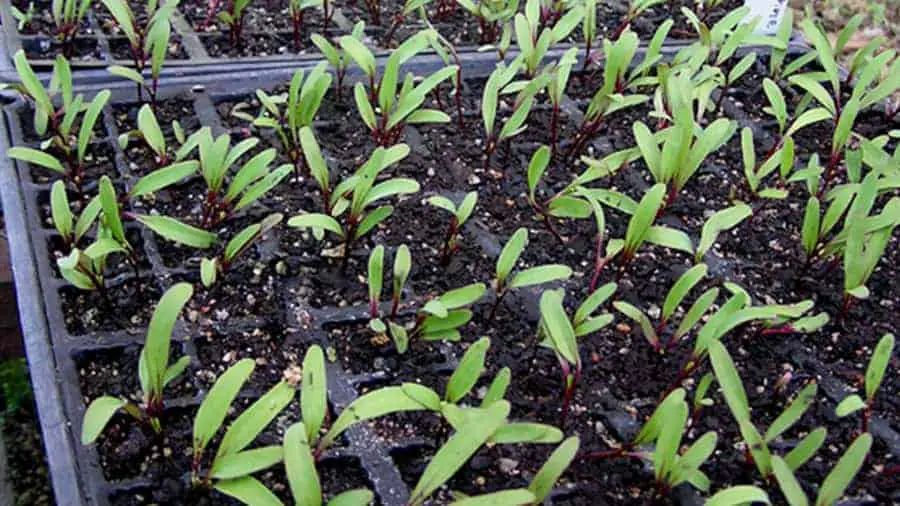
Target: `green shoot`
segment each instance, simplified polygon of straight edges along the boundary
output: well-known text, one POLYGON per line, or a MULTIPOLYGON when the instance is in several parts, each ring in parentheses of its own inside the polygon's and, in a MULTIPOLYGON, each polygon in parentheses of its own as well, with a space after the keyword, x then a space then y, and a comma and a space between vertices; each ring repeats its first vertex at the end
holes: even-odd
POLYGON ((248 226, 238 233, 229 241, 221 255, 211 259, 206 257, 201 261, 200 268, 201 281, 205 288, 209 289, 214 285, 220 274, 227 272, 241 254, 248 250, 254 243, 262 239, 268 232, 282 221, 283 216, 279 213, 275 213, 268 216, 259 223, 248 226))
POLYGON ((495 301, 489 319, 493 318, 506 295, 510 290, 545 284, 568 279, 572 273, 572 269, 562 264, 549 264, 523 269, 513 273, 528 242, 528 230, 520 227, 510 238, 502 250, 496 262, 496 277, 494 281, 494 287, 496 291, 495 301))
POLYGON ((844 398, 836 407, 836 413, 838 417, 845 417, 858 411, 863 410, 862 427, 862 432, 868 432, 869 422, 871 418, 875 397, 879 389, 892 356, 895 342, 893 334, 886 334, 880 339, 873 352, 864 379, 865 399, 856 394, 852 394, 844 398))
POLYGON ((442 196, 432 196, 425 201, 432 206, 449 211, 452 215, 439 256, 439 261, 442 265, 446 265, 450 262, 451 256, 460 249, 459 242, 460 231, 473 212, 478 198, 478 193, 473 191, 468 193, 457 206, 454 202, 447 198, 442 196))

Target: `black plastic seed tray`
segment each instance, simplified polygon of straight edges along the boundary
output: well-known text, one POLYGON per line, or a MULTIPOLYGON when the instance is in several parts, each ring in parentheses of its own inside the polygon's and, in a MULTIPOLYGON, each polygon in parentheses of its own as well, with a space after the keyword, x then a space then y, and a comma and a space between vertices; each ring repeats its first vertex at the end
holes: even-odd
MULTIPOLYGON (((94 397, 100 393, 85 391, 86 380, 112 353, 125 366, 143 341, 147 314, 165 288, 179 280, 197 281, 196 258, 173 265, 171 248, 146 229, 129 226, 129 234, 144 263, 137 273, 126 270, 113 276, 113 290, 132 301, 114 315, 121 319, 91 329, 87 307, 71 309, 79 294, 61 280, 52 261, 55 233, 47 218, 49 185, 40 171, 16 162, 0 172, 0 185, 9 236, 23 328, 55 493, 61 505, 116 504, 135 497, 152 498, 158 484, 144 469, 120 479, 109 478, 103 464, 104 445, 81 446, 79 438, 86 397, 94 397)), ((249 357, 261 360, 243 396, 251 399, 276 382, 284 368, 296 363, 310 344, 319 344, 339 357, 329 364, 329 398, 335 414, 372 385, 394 384, 405 379, 389 369, 358 372, 347 366, 333 332, 365 326, 368 311, 358 298, 344 307, 312 303, 306 276, 313 277, 322 260, 303 253, 282 255, 276 243, 283 238, 273 237, 257 245, 243 268, 263 270, 264 289, 275 297, 239 315, 204 314, 198 306, 175 329, 181 352, 192 356, 192 364, 166 409, 177 418, 191 417, 212 377, 230 362, 249 357), (224 356, 212 356, 203 349, 216 339, 235 343, 224 356), (286 262, 292 275, 285 277, 271 273, 277 262, 286 262)), ((292 69, 273 68, 251 75, 225 74, 207 78, 175 77, 165 82, 161 104, 178 103, 176 114, 189 132, 202 124, 212 127, 215 133, 229 131, 235 136, 245 135, 245 127, 228 124, 231 103, 250 99, 255 88, 272 89, 288 80, 292 69)), ((393 455, 419 446, 417 440, 387 440, 379 435, 377 424, 355 426, 324 459, 347 469, 358 469, 365 485, 374 489, 381 505, 402 506, 410 489, 393 455)), ((140 168, 135 153, 121 150, 115 141, 136 107, 128 107, 135 98, 131 86, 117 85, 103 115, 102 128, 90 151, 107 153, 109 174, 120 191, 128 188, 140 168)), ((476 218, 467 227, 475 261, 489 271, 507 237, 476 218)), ((0 136, 4 152, 10 145, 34 145, 36 140, 25 135, 29 128, 27 106, 18 101, 4 109, 9 136, 0 136)), ((503 309, 533 329, 537 319, 538 290, 515 292, 504 301, 503 309)), ((637 429, 634 419, 620 408, 625 404, 612 400, 605 410, 596 413, 612 431, 625 438, 637 429)), ((464 71, 467 89, 476 89, 494 66, 493 54, 471 54, 466 60, 464 71)), ((525 140, 510 147, 507 155, 498 155, 496 166, 520 171, 538 141, 525 140)), ((421 369, 425 374, 446 378, 454 368, 456 355, 441 345, 421 369)), ((729 279, 734 266, 712 250, 706 259, 714 276, 729 279)), ((898 437, 888 425, 875 423, 876 435, 895 451, 898 437)), ((436 56, 426 56, 415 61, 417 73, 431 72, 443 64, 436 56)), ((565 104, 565 113, 577 124, 587 99, 577 98, 565 104)), ((353 166, 347 154, 325 146, 325 155, 339 166, 353 166)), ((413 282, 406 300, 419 301, 431 292, 413 282)), ((260 205, 239 218, 256 222, 270 210, 260 205)), ((325 131, 344 120, 324 116, 316 130, 325 131)), ((807 369, 827 375, 825 367, 798 356, 807 369)), ((412 127, 406 139, 416 152, 421 133, 412 127)), ((605 150, 611 140, 603 136, 591 142, 594 150, 605 150)), ((683 504, 699 503, 696 493, 679 496, 683 504)), ((98 82, 78 87, 88 94, 103 88, 98 82)), ((585 280, 573 280, 565 286, 576 293, 585 280)), ((135 385, 134 366, 120 370, 135 385)), ((478 109, 467 111, 468 121, 477 122, 478 109)), ((127 396, 136 389, 111 386, 127 396)), ((752 124, 749 118, 738 119, 744 127, 752 124)), ((559 494, 577 494, 577 487, 559 494)), ((394 247, 402 241, 383 241, 394 247)), ((709 171, 725 170, 713 164, 709 171)), ((357 262, 364 262, 362 247, 357 262)), ((490 293, 483 304, 493 303, 490 293)), ((490 175, 476 170, 483 179, 490 175)))

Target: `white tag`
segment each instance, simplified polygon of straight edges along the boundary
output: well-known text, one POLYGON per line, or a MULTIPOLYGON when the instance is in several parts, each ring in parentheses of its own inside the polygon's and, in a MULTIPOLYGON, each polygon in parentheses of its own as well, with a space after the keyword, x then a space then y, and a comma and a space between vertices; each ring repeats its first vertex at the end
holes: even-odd
POLYGON ((744 5, 749 7, 750 11, 745 19, 748 22, 758 17, 760 22, 755 31, 755 34, 762 35, 772 35, 776 33, 787 7, 787 0, 746 0, 744 5))

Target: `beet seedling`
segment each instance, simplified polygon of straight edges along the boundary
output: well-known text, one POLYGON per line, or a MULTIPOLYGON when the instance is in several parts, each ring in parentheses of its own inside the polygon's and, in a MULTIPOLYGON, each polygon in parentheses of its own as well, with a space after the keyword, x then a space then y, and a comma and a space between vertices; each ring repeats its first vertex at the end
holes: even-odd
POLYGON ((408 178, 394 178, 375 184, 378 175, 390 166, 404 159, 409 154, 409 147, 405 144, 398 144, 389 148, 377 147, 367 162, 350 177, 342 181, 332 190, 328 185, 327 172, 322 155, 309 144, 304 146, 304 151, 313 173, 327 197, 327 213, 307 213, 292 217, 288 222, 289 227, 312 230, 320 240, 326 231, 333 233, 343 240, 343 260, 346 267, 354 243, 390 216, 393 212, 393 206, 383 205, 370 210, 370 206, 383 199, 418 192, 420 187, 416 181, 408 178))
POLYGON ((328 0, 289 0, 288 7, 288 12, 291 18, 293 33, 293 38, 294 48, 299 51, 302 47, 301 35, 303 31, 305 11, 315 7, 322 7, 324 20, 323 25, 323 31, 327 32, 327 29, 333 9, 329 12, 328 0))
POLYGON ((484 171, 490 168, 491 157, 501 144, 524 131, 527 127, 526 121, 534 103, 534 98, 544 87, 550 79, 550 74, 543 74, 523 86, 523 82, 513 82, 521 65, 521 58, 515 58, 508 67, 500 62, 488 78, 485 85, 482 98, 482 117, 485 135, 484 143, 484 171), (510 116, 506 119, 498 134, 496 130, 496 119, 501 95, 518 90, 510 116))
POLYGON ((428 17, 424 7, 432 0, 406 0, 400 10, 392 18, 390 26, 387 30, 385 35, 382 41, 382 45, 386 47, 390 47, 396 30, 400 27, 407 18, 417 12, 421 19, 427 22, 428 17))
POLYGON ((92 198, 83 208, 77 219, 72 211, 63 181, 57 181, 52 185, 50 197, 51 218, 56 230, 69 250, 77 247, 81 240, 93 225, 101 211, 101 203, 98 197, 92 198))
POLYGON ((262 239, 266 233, 279 224, 283 217, 281 213, 275 213, 266 217, 259 223, 247 226, 233 237, 228 243, 220 256, 213 258, 202 258, 200 266, 200 276, 202 285, 208 289, 214 285, 219 275, 227 272, 237 259, 241 255, 257 241, 262 239))
POLYGON ((541 28, 549 25, 542 23, 541 0, 526 0, 526 6, 524 12, 515 15, 513 24, 516 37, 516 42, 522 59, 525 74, 530 77, 536 76, 547 53, 553 45, 567 38, 580 22, 583 12, 579 9, 570 9, 559 20, 552 24, 552 28, 541 28))
POLYGON ((631 0, 629 3, 628 10, 626 14, 619 25, 610 37, 613 42, 617 41, 630 26, 633 21, 647 10, 667 0, 631 0))
POLYGON ((869 425, 874 404, 875 396, 879 389, 892 356, 895 342, 893 334, 885 334, 879 341, 874 350, 864 377, 865 400, 857 394, 848 395, 836 406, 836 413, 838 417, 845 417, 862 410, 862 432, 868 432, 869 425))
POLYGON ((84 19, 91 2, 90 0, 52 0, 50 7, 51 16, 55 26, 54 33, 56 39, 63 47, 64 56, 68 58, 72 57, 75 49, 74 41, 80 27, 84 19))
POLYGON ((478 198, 478 193, 473 191, 466 194, 458 206, 452 201, 445 197, 437 195, 426 199, 427 203, 433 206, 450 212, 452 215, 439 256, 439 262, 443 265, 447 265, 452 257, 460 248, 458 241, 459 241, 460 231, 473 212, 478 198))
POLYGON ((164 399, 163 392, 166 386, 181 375, 190 363, 190 357, 185 355, 170 366, 170 346, 173 327, 184 306, 192 295, 192 287, 186 283, 179 283, 168 289, 157 304, 148 327, 145 344, 140 353, 139 372, 142 403, 138 404, 126 399, 104 396, 94 399, 88 407, 82 425, 81 442, 85 445, 94 443, 111 419, 118 411, 122 410, 139 421, 148 422, 158 434, 161 430, 160 418, 164 410, 164 399))
POLYGON ((202 136, 208 135, 209 127, 204 127, 187 138, 178 120, 173 120, 171 126, 178 148, 173 150, 174 146, 168 146, 164 133, 150 105, 145 104, 139 109, 137 117, 137 129, 120 134, 117 140, 119 146, 122 150, 126 149, 131 140, 141 139, 153 153, 158 167, 164 167, 173 162, 181 162, 197 147, 202 136))
POLYGON ((275 158, 275 150, 271 148, 263 151, 250 158, 225 184, 232 166, 245 154, 255 147, 260 140, 256 138, 245 139, 232 147, 230 136, 226 133, 214 139, 208 130, 200 130, 196 144, 200 157, 200 170, 207 187, 206 196, 203 202, 200 226, 205 229, 211 229, 230 217, 236 212, 252 204, 271 190, 290 174, 292 166, 285 164, 270 172, 269 166, 275 158))
POLYGON ((494 287, 496 291, 495 300, 489 319, 492 320, 507 293, 511 290, 549 283, 568 279, 572 273, 572 269, 566 265, 558 264, 548 264, 521 270, 512 275, 528 242, 528 230, 524 227, 516 230, 503 248, 496 262, 496 277, 494 281, 494 287))
POLYGON ((375 334, 374 342, 393 341, 399 354, 405 353, 411 340, 435 341, 439 340, 458 341, 461 337, 460 329, 472 319, 472 312, 468 307, 477 302, 483 295, 486 289, 485 284, 477 283, 451 290, 426 302, 417 312, 413 323, 406 325, 399 322, 399 310, 403 289, 411 268, 411 259, 408 248, 404 245, 399 246, 394 260, 391 310, 387 316, 382 316, 379 309, 384 275, 384 246, 378 245, 370 254, 368 264, 368 284, 370 320, 369 327, 375 334))
POLYGON ((158 0, 153 0, 145 4, 147 19, 145 25, 139 25, 136 16, 126 0, 101 0, 128 40, 135 69, 114 64, 107 69, 111 74, 133 81, 137 87, 137 98, 141 102, 143 90, 147 91, 153 105, 156 106, 159 77, 168 52, 171 33, 170 18, 177 6, 177 2, 168 2, 158 5, 158 0), (143 75, 148 57, 150 60, 151 80, 148 84, 143 75))
POLYGON ((33 121, 35 133, 42 138, 49 132, 51 138, 43 141, 41 147, 44 149, 54 144, 67 152, 75 145, 71 137, 71 130, 77 117, 84 109, 84 100, 82 95, 74 95, 71 68, 67 59, 59 55, 54 62, 50 83, 46 89, 30 65, 23 49, 15 53, 13 59, 19 81, 18 83, 0 83, 0 89, 11 89, 19 93, 34 109, 33 121), (58 94, 61 102, 58 109, 54 104, 58 94))
POLYGON ((671 350, 679 344, 682 340, 703 317, 718 297, 719 289, 714 287, 707 290, 700 295, 686 312, 675 332, 667 340, 662 340, 658 335, 667 329, 671 320, 686 297, 706 275, 708 271, 707 265, 701 263, 685 271, 672 286, 664 300, 658 323, 654 324, 650 316, 633 305, 624 301, 616 301, 612 304, 617 310, 639 325, 645 338, 656 352, 663 353, 671 350))
POLYGON ((508 42, 511 38, 511 21, 518 11, 520 0, 485 0, 476 2, 472 0, 457 0, 458 4, 478 19, 480 27, 480 44, 495 44, 502 33, 502 38, 508 42))
POLYGON ((240 47, 242 43, 242 37, 244 17, 244 11, 250 4, 253 0, 234 0, 229 3, 229 9, 218 13, 217 18, 228 26, 229 36, 230 43, 232 47, 240 47))
POLYGON ((633 125, 634 136, 643 158, 655 182, 666 185, 669 191, 663 210, 672 204, 679 193, 708 157, 729 141, 736 129, 737 123, 731 120, 721 118, 714 121, 704 129, 695 123, 690 106, 690 94, 675 93, 672 114, 675 124, 655 136, 643 122, 638 122, 633 125))
POLYGON ((191 469, 191 482, 193 487, 208 487, 235 498, 264 496, 268 498, 275 497, 251 474, 271 467, 283 460, 283 451, 280 445, 246 449, 256 438, 294 398, 295 388, 284 380, 280 382, 245 409, 226 429, 211 460, 204 471, 204 459, 210 444, 222 427, 233 402, 255 368, 254 359, 245 358, 231 366, 220 376, 209 390, 197 410, 193 426, 193 453, 191 469))
POLYGON ((110 95, 109 90, 104 90, 97 94, 88 106, 82 118, 75 145, 70 145, 68 139, 76 117, 81 106, 81 96, 76 97, 70 104, 62 122, 58 124, 58 135, 52 139, 45 142, 41 150, 27 147, 16 146, 8 149, 7 154, 11 158, 27 162, 32 165, 51 170, 66 179, 76 191, 81 191, 82 186, 86 183, 85 174, 86 155, 94 134, 94 127, 110 95), (54 145, 62 149, 64 157, 62 161, 46 150, 49 145, 54 145))
POLYGON ((571 402, 582 373, 582 363, 576 339, 597 331, 610 324, 614 318, 608 314, 591 316, 616 291, 616 285, 611 283, 601 287, 591 294, 579 307, 570 320, 563 305, 564 290, 548 290, 543 293, 540 300, 540 309, 541 317, 539 322, 538 335, 540 345, 553 350, 559 362, 563 378, 563 402, 560 426, 565 427, 571 402))
POLYGON ((260 89, 255 92, 261 105, 259 113, 255 118, 244 112, 249 104, 238 104, 232 110, 231 115, 251 122, 256 127, 262 129, 271 129, 276 134, 283 154, 292 162, 298 175, 305 173, 303 149, 300 136, 301 130, 311 126, 317 115, 322 102, 331 84, 331 77, 326 70, 326 64, 323 62, 315 66, 305 77, 303 70, 296 71, 291 80, 287 93, 279 95, 269 95, 260 89))
MULTIPOLYGON (((335 46, 326 38, 318 34, 311 34, 311 42, 316 46, 328 62, 333 70, 336 77, 335 87, 337 100, 342 102, 343 85, 345 76, 351 60, 344 49, 339 45, 335 46)), ((359 21, 354 26, 350 36, 358 40, 361 40, 365 26, 364 21, 359 21)))
POLYGON ((793 34, 794 26, 794 17, 792 9, 786 9, 783 15, 780 23, 774 36, 777 42, 771 45, 771 51, 769 59, 769 78, 775 81, 786 79, 798 72, 804 67, 815 60, 817 56, 815 51, 810 51, 801 56, 794 59, 789 63, 785 64, 786 58, 793 34))
POLYGON ((739 202, 733 206, 717 211, 707 219, 702 228, 700 240, 697 246, 694 258, 694 262, 701 262, 708 251, 713 245, 721 232, 730 230, 737 226, 742 222, 753 215, 753 210, 749 205, 739 202))
POLYGON ((372 137, 381 146, 390 146, 396 144, 400 139, 407 124, 448 123, 451 119, 446 113, 435 109, 421 108, 427 97, 440 83, 456 74, 458 67, 448 66, 426 77, 418 84, 414 84, 414 75, 408 72, 401 83, 400 78, 400 67, 407 60, 429 47, 430 30, 424 30, 409 38, 389 55, 381 80, 375 83, 375 60, 373 54, 361 43, 350 35, 340 38, 342 47, 369 77, 369 89, 367 93, 365 84, 357 83, 354 89, 354 97, 358 111, 364 123, 372 133, 372 137), (376 106, 381 116, 376 115, 376 106))

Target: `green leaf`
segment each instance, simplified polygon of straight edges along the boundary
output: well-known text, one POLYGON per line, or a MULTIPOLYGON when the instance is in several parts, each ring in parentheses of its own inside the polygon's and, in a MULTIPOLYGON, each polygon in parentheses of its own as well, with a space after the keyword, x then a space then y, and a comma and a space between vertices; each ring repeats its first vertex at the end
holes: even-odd
POLYGON ((690 237, 685 233, 679 230, 664 226, 656 225, 652 225, 646 232, 643 240, 656 245, 690 254, 694 254, 694 249, 690 237))
POLYGON ((73 237, 74 216, 71 211, 65 187, 65 183, 61 181, 57 181, 52 185, 50 198, 51 208, 51 218, 56 229, 67 242, 71 241, 73 237))
POLYGON ((235 211, 239 210, 253 203, 271 190, 276 186, 294 170, 290 165, 285 164, 254 183, 245 191, 240 199, 233 209, 235 211))
POLYGON ((811 458, 818 450, 824 442, 826 437, 826 429, 820 427, 810 433, 805 437, 789 452, 785 455, 784 460, 787 463, 791 470, 795 471, 811 458))
POLYGON ((323 229, 334 233, 343 239, 344 232, 340 224, 332 217, 324 214, 312 213, 295 216, 289 219, 287 223, 289 227, 305 229, 306 228, 323 229))
POLYGON ((277 384, 240 414, 228 428, 218 448, 215 461, 223 457, 236 454, 243 451, 292 400, 295 392, 294 387, 283 381, 277 384))
POLYGON ((509 506, 524 506, 539 503, 533 493, 525 489, 512 489, 461 499, 453 502, 449 506, 494 506, 498 505, 509 506))
POLYGON ((298 505, 321 506, 322 500, 322 493, 319 479, 309 441, 307 437, 308 431, 302 422, 298 422, 290 427, 285 434, 283 442, 285 469, 294 502, 298 505))
POLYGON ((11 158, 27 162, 32 165, 49 169, 60 174, 65 174, 66 171, 62 164, 52 155, 48 153, 31 148, 15 146, 17 147, 12 147, 7 150, 7 155, 11 158))
POLYGON ((343 410, 328 432, 320 441, 319 448, 326 448, 346 429, 356 423, 397 412, 427 410, 428 408, 408 396, 400 386, 392 386, 379 389, 363 395, 354 401, 343 410))
POLYGON ((196 160, 178 162, 150 173, 138 180, 128 193, 132 197, 138 197, 153 193, 174 184, 187 177, 197 172, 199 165, 196 160))
POLYGON ((245 476, 240 478, 227 480, 219 480, 214 483, 213 487, 219 492, 236 499, 246 504, 256 506, 283 506, 283 503, 257 479, 250 476, 245 476))
POLYGON ((165 138, 153 111, 149 104, 145 104, 140 109, 138 113, 137 120, 138 129, 140 130, 144 139, 150 147, 157 155, 163 157, 166 153, 166 145, 165 138))
POLYGON ((74 232, 74 239, 76 242, 87 233, 101 211, 101 203, 99 198, 95 196, 83 209, 81 214, 75 223, 74 232))
POLYGON ((527 172, 529 195, 532 201, 535 199, 535 194, 537 185, 544 173, 549 163, 550 157, 550 149, 544 145, 539 148, 533 155, 529 164, 527 172))
POLYGON ((307 351, 304 357, 302 368, 301 399, 301 408, 302 418, 307 430, 307 440, 314 441, 317 437, 327 415, 327 380, 323 350, 317 345, 313 345, 307 351))
POLYGON ((684 272, 675 283, 670 290, 664 302, 662 310, 662 320, 666 322, 670 318, 686 296, 708 272, 708 268, 705 264, 701 263, 684 272))
POLYGON ((617 288, 617 283, 608 283, 601 286, 591 293, 577 309, 573 318, 573 321, 576 325, 587 320, 588 317, 614 294, 617 288))
POLYGON ((168 240, 188 246, 200 249, 205 249, 211 247, 219 240, 216 234, 186 224, 167 216, 136 215, 135 218, 141 223, 168 240))
POLYGON ((186 303, 193 294, 193 287, 188 283, 178 283, 170 288, 164 293, 155 309, 148 327, 145 345, 141 352, 147 384, 142 386, 147 396, 154 397, 161 396, 169 363, 171 337, 174 325, 186 303))
POLYGON ((240 361, 230 367, 220 376, 206 395, 198 409, 195 418, 193 428, 193 444, 196 455, 202 452, 205 447, 218 431, 226 416, 230 406, 254 369, 255 363, 253 359, 246 358, 240 361))
POLYGON ((698 244, 695 256, 695 260, 700 260, 715 242, 719 234, 723 231, 730 230, 752 215, 753 211, 749 205, 742 203, 738 203, 733 206, 719 211, 714 214, 704 223, 699 244, 698 244))
POLYGON ((864 433, 857 437, 824 480, 820 488, 815 504, 817 506, 828 506, 837 502, 844 494, 847 488, 859 472, 872 445, 872 436, 868 433, 864 433))
POLYGON ((486 407, 494 402, 501 400, 505 397, 506 392, 511 382, 511 371, 509 367, 505 367, 497 373, 482 400, 481 406, 486 407))
POLYGON ((558 479, 574 459, 578 451, 580 442, 578 436, 572 436, 564 441, 551 455, 532 480, 527 489, 534 494, 535 498, 534 504, 540 504, 546 499, 558 479))
POLYGON ((457 226, 460 227, 466 222, 467 222, 473 211, 477 202, 478 196, 477 192, 473 191, 466 194, 459 206, 456 212, 457 226))
POLYGON ((544 443, 555 444, 562 440, 563 436, 562 431, 553 426, 539 423, 513 422, 503 426, 494 433, 488 442, 495 444, 544 443))
POLYGON ((842 418, 854 413, 866 407, 865 401, 858 395, 853 394, 846 397, 837 405, 835 410, 836 416, 842 418))
POLYGON ((811 383, 804 388, 784 411, 772 423, 766 432, 764 438, 767 443, 772 442, 797 422, 814 402, 817 391, 817 383, 811 383))
POLYGON ((820 204, 818 199, 813 195, 808 201, 804 212, 804 216, 802 224, 801 237, 804 250, 808 257, 814 253, 819 241, 820 219, 820 204))
POLYGON ((527 229, 523 227, 516 230, 516 231, 503 248, 498 258, 496 265, 496 275, 499 282, 500 288, 504 287, 506 280, 518 261, 528 241, 528 233, 527 229))
POLYGON ((773 472, 781 490, 790 506, 808 506, 808 500, 801 486, 795 477, 793 472, 784 461, 778 455, 773 455, 772 460, 772 464, 773 472))
POLYGON ((210 474, 212 478, 225 480, 243 477, 268 468, 282 461, 283 457, 283 449, 279 446, 269 446, 216 457, 210 470, 210 474))
POLYGON ((374 500, 374 493, 368 489, 360 488, 343 492, 337 495, 327 502, 327 506, 369 506, 374 500))
POLYGON ((118 200, 112 183, 108 176, 103 176, 100 181, 99 186, 99 196, 103 213, 103 222, 110 231, 112 238, 124 246, 128 244, 121 219, 118 200))
POLYGON ((488 439, 491 435, 505 423, 510 410, 510 404, 505 401, 498 401, 485 408, 477 419, 470 420, 453 435, 447 441, 437 452, 426 467, 410 497, 409 502, 410 506, 419 506, 462 467, 488 439))
POLYGON ((414 400, 427 407, 431 410, 437 412, 442 411, 442 403, 441 398, 433 389, 414 383, 403 383, 401 387, 404 393, 414 400))
POLYGON ((144 79, 141 73, 131 68, 118 65, 112 65, 106 68, 111 75, 132 81, 141 85, 144 85, 144 79))
POLYGON ((357 239, 363 236, 380 223, 392 215, 394 208, 388 205, 379 207, 366 215, 360 223, 356 231, 354 238, 357 239))
POLYGON ((379 244, 369 255, 367 273, 368 271, 368 294, 371 308, 375 310, 380 299, 383 286, 383 269, 384 247, 379 244))
POLYGON ((682 402, 668 405, 666 416, 667 422, 662 425, 656 441, 656 446, 653 453, 653 466, 657 480, 661 482, 665 480, 671 472, 676 460, 688 414, 688 408, 686 402, 682 402))
POLYGON ((652 442, 656 439, 660 432, 661 427, 668 421, 667 417, 671 410, 671 406, 684 402, 685 396, 685 392, 683 388, 677 388, 669 394, 663 400, 654 411, 650 418, 644 423, 634 441, 634 445, 639 445, 648 444, 652 442))
POLYGON ((865 376, 865 384, 866 398, 870 400, 874 399, 876 393, 880 386, 887 368, 892 356, 895 342, 893 334, 888 333, 884 335, 880 340, 872 354, 865 376))
POLYGON ((638 205, 638 206, 628 225, 625 237, 625 251, 631 253, 635 252, 640 245, 645 239, 665 196, 666 188, 665 184, 660 183, 655 185, 645 193, 638 205))
POLYGON ((457 403, 464 397, 465 397, 478 380, 484 367, 487 352, 490 345, 490 339, 485 336, 468 348, 460 360, 459 364, 449 379, 446 389, 445 400, 452 403, 457 403))
POLYGON ((765 491, 757 487, 748 485, 737 485, 718 492, 706 501, 705 506, 736 506, 757 503, 771 504, 768 496, 765 491))
POLYGON ((117 411, 126 405, 127 401, 118 398, 107 396, 102 396, 92 401, 85 413, 82 428, 81 441, 83 445, 88 445, 93 443, 97 438, 117 411))
POLYGON ((710 360, 715 372, 716 378, 721 388, 727 403, 735 418, 740 421, 742 420, 749 421, 750 417, 749 403, 743 385, 733 361, 725 347, 720 341, 716 340, 709 344, 710 360))
POLYGON ((352 36, 344 36, 337 40, 339 44, 343 49, 349 55, 365 74, 369 76, 374 76, 376 72, 376 64, 374 56, 362 42, 352 36))
POLYGON ((560 356, 571 364, 577 365, 581 363, 573 327, 563 306, 563 294, 561 290, 547 290, 542 295, 540 301, 541 322, 546 331, 548 337, 553 344, 553 348, 560 356))
POLYGON ((655 329, 648 316, 641 310, 627 302, 623 301, 613 301, 613 307, 633 321, 639 324, 646 340, 655 348, 659 346, 659 339, 655 329))
POLYGON ((109 90, 103 90, 95 96, 83 116, 78 136, 78 160, 83 162, 88 145, 92 138, 93 134, 94 126, 111 94, 109 90))
POLYGON ((517 273, 509 283, 509 288, 519 288, 548 283, 555 281, 567 279, 572 275, 572 269, 567 266, 559 264, 539 266, 523 270, 517 273))

